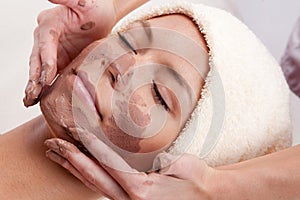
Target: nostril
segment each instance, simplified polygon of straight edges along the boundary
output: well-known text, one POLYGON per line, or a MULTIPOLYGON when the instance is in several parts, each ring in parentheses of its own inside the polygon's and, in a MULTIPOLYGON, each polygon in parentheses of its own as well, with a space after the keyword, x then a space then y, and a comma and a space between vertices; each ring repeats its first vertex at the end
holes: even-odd
POLYGON ((101 121, 103 121, 103 116, 100 112, 98 113, 101 121))
POLYGON ((95 99, 95 104, 96 110, 98 114, 101 121, 103 121, 103 116, 101 112, 100 107, 98 102, 100 101, 97 100, 97 96, 95 99))
POLYGON ((75 68, 72 68, 72 73, 77 76, 78 73, 77 72, 75 68))

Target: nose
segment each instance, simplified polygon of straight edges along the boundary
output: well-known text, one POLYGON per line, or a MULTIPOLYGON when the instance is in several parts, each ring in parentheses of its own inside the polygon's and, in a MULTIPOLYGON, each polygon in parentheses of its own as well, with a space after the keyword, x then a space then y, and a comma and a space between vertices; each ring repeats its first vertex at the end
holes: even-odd
POLYGON ((117 100, 118 99, 114 99, 114 96, 116 91, 116 87, 113 81, 117 82, 118 81, 117 74, 121 75, 119 76, 124 76, 134 65, 135 67, 135 59, 131 53, 129 53, 120 57, 111 64, 108 67, 104 72, 100 78, 99 76, 99 81, 95 87, 96 93, 95 97, 96 95, 95 103, 103 122, 107 121, 108 119, 112 117, 113 111, 115 105, 114 104, 119 102, 112 102, 117 100))
POLYGON ((114 92, 114 89, 111 82, 111 75, 107 69, 102 75, 97 83, 97 85, 95 88, 96 92, 95 90, 95 104, 99 112, 101 118, 103 122, 108 120, 112 115, 112 100, 114 92))
POLYGON ((112 66, 113 66, 117 68, 117 72, 118 70, 122 76, 127 72, 128 72, 131 67, 135 66, 136 62, 136 56, 131 53, 126 53, 128 54, 123 55, 116 60, 114 61, 112 66))
MULTIPOLYGON (((108 67, 100 78, 96 88, 96 106, 102 117, 102 120, 105 121, 110 118, 111 118, 113 110, 117 103, 122 103, 116 97, 116 89, 112 83, 112 78, 110 72, 111 71, 120 73, 121 76, 124 76, 128 72, 138 66, 152 61, 152 57, 144 54, 140 54, 136 55, 132 53, 128 53, 120 57, 116 60, 108 67)), ((126 77, 125 85, 129 84, 129 83, 133 77, 128 79, 126 77)), ((119 105, 116 107, 122 107, 125 105, 119 105)), ((128 97, 122 97, 124 98, 130 98, 128 97)), ((116 77, 113 79, 117 79, 116 77)), ((139 77, 134 77, 137 78, 139 77)), ((122 94, 125 95, 127 94, 122 94)))

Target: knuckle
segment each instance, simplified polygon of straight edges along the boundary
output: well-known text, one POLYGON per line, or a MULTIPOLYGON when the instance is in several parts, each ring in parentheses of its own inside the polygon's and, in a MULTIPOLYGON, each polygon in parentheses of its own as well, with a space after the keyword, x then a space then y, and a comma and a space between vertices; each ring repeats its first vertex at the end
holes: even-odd
POLYGON ((91 183, 94 184, 95 182, 95 177, 93 171, 94 170, 89 167, 85 167, 82 172, 83 176, 91 183))
POLYGON ((34 30, 34 37, 37 38, 39 34, 39 27, 36 27, 34 30))
POLYGON ((146 190, 136 189, 135 189, 134 193, 132 195, 132 199, 135 200, 148 200, 149 198, 149 196, 147 192, 144 191, 146 190))
POLYGON ((48 17, 49 13, 49 11, 47 10, 43 10, 45 11, 40 12, 37 18, 38 25, 39 24, 44 20, 44 19, 48 17))
POLYGON ((68 161, 66 160, 64 160, 61 164, 64 168, 70 171, 71 171, 71 167, 68 161))
POLYGON ((178 162, 182 168, 182 165, 185 165, 186 163, 190 163, 192 160, 193 162, 199 160, 198 157, 194 156, 195 155, 187 154, 186 153, 178 159, 178 162))
POLYGON ((38 57, 35 55, 31 54, 30 57, 29 62, 29 66, 32 67, 36 67, 36 65, 38 61, 38 57))
POLYGON ((131 193, 132 199, 137 200, 146 200, 151 199, 151 189, 154 182, 151 177, 148 179, 144 180, 140 185, 133 188, 131 188, 131 193))
POLYGON ((45 41, 39 41, 38 46, 40 50, 41 51, 45 50, 47 47, 46 48, 47 42, 45 41))

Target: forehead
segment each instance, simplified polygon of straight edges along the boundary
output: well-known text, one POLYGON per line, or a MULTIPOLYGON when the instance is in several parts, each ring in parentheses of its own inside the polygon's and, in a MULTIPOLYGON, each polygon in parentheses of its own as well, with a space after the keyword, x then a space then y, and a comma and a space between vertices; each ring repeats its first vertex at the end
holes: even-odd
POLYGON ((137 21, 129 25, 122 29, 120 30, 126 30, 135 28, 146 27, 150 27, 163 28, 171 30, 176 31, 195 41, 199 46, 203 48, 204 51, 208 52, 208 48, 205 40, 202 34, 199 29, 198 25, 193 22, 193 20, 189 17, 185 15, 181 14, 168 14, 170 15, 165 15, 159 16, 145 20, 143 20, 137 21))
MULTIPOLYGON (((181 14, 174 14, 170 15, 166 15, 153 18, 147 20, 143 20, 133 23, 127 27, 127 31, 142 29, 140 35, 152 40, 148 47, 155 49, 164 50, 164 53, 160 52, 155 57, 159 57, 163 60, 167 59, 161 57, 168 57, 167 63, 170 67, 183 77, 188 84, 196 91, 200 90, 202 85, 200 85, 204 80, 209 69, 208 62, 208 49, 206 42, 197 25, 193 22, 191 18, 181 14)), ((138 35, 134 35, 128 34, 128 39, 135 38, 132 42, 133 44, 143 40, 142 38, 138 40, 138 35)))

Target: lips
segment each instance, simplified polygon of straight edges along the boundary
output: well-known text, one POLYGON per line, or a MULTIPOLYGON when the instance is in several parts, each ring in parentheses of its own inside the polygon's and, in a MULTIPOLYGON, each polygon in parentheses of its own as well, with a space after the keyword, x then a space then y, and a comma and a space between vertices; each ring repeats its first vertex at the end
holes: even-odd
POLYGON ((95 100, 95 88, 93 84, 93 83, 90 82, 88 76, 87 72, 83 71, 79 71, 77 74, 78 78, 80 78, 80 79, 88 92, 93 100, 94 98, 95 100))
POLYGON ((75 95, 73 98, 73 101, 78 101, 78 103, 75 103, 78 108, 79 106, 81 111, 85 110, 85 112, 90 111, 88 112, 93 112, 97 113, 98 117, 102 118, 99 110, 96 105, 95 90, 95 88, 93 84, 89 81, 87 73, 82 71, 79 71, 75 79, 74 84, 73 91, 75 95))

